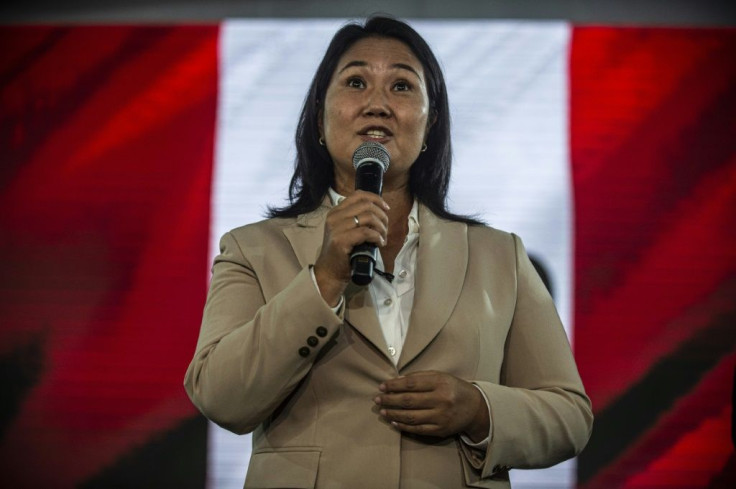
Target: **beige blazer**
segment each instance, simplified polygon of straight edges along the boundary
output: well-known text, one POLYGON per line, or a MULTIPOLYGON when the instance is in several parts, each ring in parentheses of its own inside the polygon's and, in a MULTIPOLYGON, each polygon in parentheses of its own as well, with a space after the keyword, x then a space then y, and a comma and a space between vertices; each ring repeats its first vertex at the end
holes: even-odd
POLYGON ((297 219, 272 219, 235 229, 223 236, 215 263, 196 352, 186 374, 185 387, 193 403, 212 421, 240 435, 253 431, 253 452, 245 483, 245 488, 317 488, 321 489, 509 487, 508 468, 546 467, 578 454, 589 439, 592 423, 590 402, 584 391, 565 334, 548 292, 533 268, 518 237, 492 228, 445 221, 420 205, 415 299, 410 324, 397 368, 390 360, 369 290, 352 286, 347 290, 344 310, 336 315, 321 298, 310 276, 309 265, 315 263, 322 241, 327 204, 297 219), (490 402, 492 434, 486 453, 471 450, 455 437, 444 439, 404 435, 383 421, 372 401, 382 380, 421 370, 439 370, 478 384, 490 402))

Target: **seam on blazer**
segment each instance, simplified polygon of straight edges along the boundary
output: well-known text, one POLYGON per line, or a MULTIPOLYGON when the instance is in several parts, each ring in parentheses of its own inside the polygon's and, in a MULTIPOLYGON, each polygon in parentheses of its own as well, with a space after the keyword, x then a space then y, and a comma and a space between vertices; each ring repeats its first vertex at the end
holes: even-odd
MULTIPOLYGON (((315 388, 316 380, 312 379, 309 383, 309 388, 310 394, 313 398, 315 403, 314 416, 314 420, 310 425, 312 429, 311 437, 311 441, 313 445, 317 445, 317 434, 319 431, 319 424, 321 419, 320 414, 321 400, 317 393, 315 388)), ((311 377, 314 365, 313 363, 307 375, 311 377)))
MULTIPOLYGON (((473 377, 478 380, 479 377, 479 369, 481 353, 481 335, 480 328, 489 326, 486 324, 478 324, 474 328, 476 350, 475 365, 472 371, 474 372, 473 377)), ((468 251, 468 264, 467 266, 463 284, 463 289, 468 281, 468 275, 472 267, 470 263, 471 257, 470 247, 471 237, 470 229, 466 228, 467 243, 468 251)), ((453 307, 453 314, 457 307, 457 303, 454 309, 453 307)), ((462 295, 462 289, 461 291, 461 297, 462 295)))
POLYGON ((516 306, 518 302, 518 280, 520 265, 519 261, 520 257, 520 244, 519 242, 520 238, 515 234, 511 232, 511 236, 514 247, 514 258, 515 268, 514 273, 514 287, 515 295, 514 306, 514 310, 516 310, 516 306))
MULTIPOLYGON (((246 262, 250 263, 250 261, 246 259, 246 256, 242 248, 242 247, 237 238, 232 231, 227 231, 229 232, 225 233, 231 237, 233 242, 236 244, 238 251, 243 259, 244 262, 246 262)), ((251 268, 252 271, 252 267, 248 267, 251 268)))
POLYGON ((263 289, 263 286, 252 261, 245 253, 241 244, 236 236, 231 230, 226 233, 235 244, 240 256, 241 262, 237 264, 241 266, 256 280, 264 306, 267 302, 266 295, 263 289))
MULTIPOLYGON (((513 323, 516 315, 516 310, 518 302, 518 279, 520 266, 519 259, 520 259, 519 252, 520 239, 515 233, 508 233, 513 246, 514 258, 514 264, 513 285, 514 295, 513 314, 511 318, 511 324, 510 328, 513 327, 513 323)), ((508 353, 508 343, 511 332, 509 329, 503 351, 504 356, 499 373, 499 381, 500 385, 506 385, 506 357, 508 353)))

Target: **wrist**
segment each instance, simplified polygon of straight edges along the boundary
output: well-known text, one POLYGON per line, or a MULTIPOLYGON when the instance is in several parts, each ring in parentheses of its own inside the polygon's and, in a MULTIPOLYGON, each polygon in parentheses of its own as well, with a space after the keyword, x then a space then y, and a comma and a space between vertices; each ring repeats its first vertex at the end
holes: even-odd
POLYGON ((339 303, 347 286, 347 282, 345 282, 332 276, 323 269, 317 265, 313 265, 313 271, 318 290, 321 296, 330 307, 336 307, 339 303))
POLYGON ((477 387, 473 386, 475 393, 474 397, 476 401, 475 403, 475 411, 470 424, 464 432, 475 444, 485 439, 489 436, 490 426, 490 421, 488 409, 484 396, 477 387))

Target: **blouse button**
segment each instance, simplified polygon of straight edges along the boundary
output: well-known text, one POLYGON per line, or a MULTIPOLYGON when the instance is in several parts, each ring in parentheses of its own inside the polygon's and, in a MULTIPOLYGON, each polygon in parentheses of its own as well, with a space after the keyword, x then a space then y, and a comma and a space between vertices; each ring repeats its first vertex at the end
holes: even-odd
POLYGON ((406 278, 407 274, 408 274, 407 270, 401 270, 399 274, 398 274, 401 279, 406 278))
POLYGON ((392 303, 393 302, 391 298, 387 298, 384 302, 385 307, 386 306, 390 306, 392 303))

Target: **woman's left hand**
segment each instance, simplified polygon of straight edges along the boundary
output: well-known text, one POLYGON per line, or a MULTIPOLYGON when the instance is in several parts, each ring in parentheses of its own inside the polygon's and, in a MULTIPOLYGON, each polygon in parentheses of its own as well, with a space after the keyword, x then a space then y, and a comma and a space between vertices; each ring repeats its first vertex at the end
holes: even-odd
POLYGON ((383 383, 379 387, 381 393, 374 398, 374 402, 379 406, 381 415, 399 430, 414 434, 447 437, 463 432, 476 442, 483 440, 488 436, 489 426, 488 408, 481 392, 470 383, 445 373, 433 371, 423 371, 392 379, 383 383))

